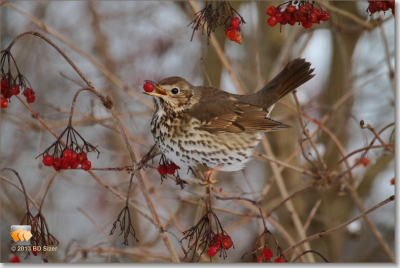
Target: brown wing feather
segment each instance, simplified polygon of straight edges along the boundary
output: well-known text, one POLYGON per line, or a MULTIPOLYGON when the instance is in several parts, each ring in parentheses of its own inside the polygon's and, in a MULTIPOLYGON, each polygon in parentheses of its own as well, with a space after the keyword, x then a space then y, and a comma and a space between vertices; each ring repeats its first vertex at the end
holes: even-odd
POLYGON ((226 96, 219 96, 223 98, 203 99, 197 104, 187 111, 189 115, 198 119, 201 123, 201 129, 211 132, 211 133, 226 132, 236 133, 241 132, 264 132, 277 130, 288 127, 288 126, 273 120, 267 117, 268 111, 260 107, 237 101, 226 96))

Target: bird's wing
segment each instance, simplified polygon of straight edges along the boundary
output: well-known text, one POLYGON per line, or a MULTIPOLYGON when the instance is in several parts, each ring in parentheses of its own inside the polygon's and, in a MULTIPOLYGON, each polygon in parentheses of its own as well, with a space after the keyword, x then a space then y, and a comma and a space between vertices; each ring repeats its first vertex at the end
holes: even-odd
POLYGON ((188 110, 189 115, 198 119, 201 123, 200 129, 208 131, 212 133, 227 132, 233 133, 244 132, 264 132, 277 130, 290 127, 267 117, 268 111, 260 107, 245 103, 229 97, 224 98, 209 98, 200 100, 198 103, 188 110))

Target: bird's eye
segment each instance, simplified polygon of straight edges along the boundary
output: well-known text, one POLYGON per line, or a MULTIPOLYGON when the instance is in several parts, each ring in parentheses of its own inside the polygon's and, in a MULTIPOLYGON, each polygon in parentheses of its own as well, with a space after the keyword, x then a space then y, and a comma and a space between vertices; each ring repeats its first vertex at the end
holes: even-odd
POLYGON ((179 93, 179 89, 177 88, 173 88, 171 91, 172 94, 178 94, 179 93))

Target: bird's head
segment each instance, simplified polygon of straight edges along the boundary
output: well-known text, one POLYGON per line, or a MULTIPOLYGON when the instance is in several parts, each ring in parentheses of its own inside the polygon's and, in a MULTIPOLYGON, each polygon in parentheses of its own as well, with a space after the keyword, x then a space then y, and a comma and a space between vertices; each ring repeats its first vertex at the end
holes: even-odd
POLYGON ((164 111, 168 112, 172 112, 176 113, 183 112, 189 109, 199 101, 201 95, 201 91, 197 87, 193 86, 188 82, 184 79, 180 77, 170 77, 162 80, 158 83, 152 81, 146 80, 154 85, 155 92, 145 92, 143 93, 153 97, 158 105, 161 106, 164 111))

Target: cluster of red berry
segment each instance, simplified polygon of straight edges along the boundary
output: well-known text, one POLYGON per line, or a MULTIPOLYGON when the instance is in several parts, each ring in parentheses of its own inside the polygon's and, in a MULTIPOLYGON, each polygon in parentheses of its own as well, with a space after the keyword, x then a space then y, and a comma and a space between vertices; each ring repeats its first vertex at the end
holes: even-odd
POLYGON ((227 250, 232 247, 233 243, 233 242, 229 235, 217 234, 215 234, 211 242, 207 251, 207 253, 210 257, 214 257, 216 254, 221 248, 221 246, 226 250, 227 250))
MULTIPOLYGON (((260 263, 265 262, 270 262, 270 260, 273 256, 272 250, 268 248, 264 248, 261 253, 261 255, 258 259, 259 264, 260 263)), ((284 258, 280 257, 276 257, 274 261, 276 263, 284 263, 286 262, 284 258)))
POLYGON ((27 88, 23 93, 24 97, 25 96, 28 103, 33 103, 35 100, 35 93, 31 88, 27 88))
POLYGON ((149 82, 145 82, 145 84, 143 86, 144 91, 147 92, 152 92, 154 90, 154 86, 153 83, 149 82))
POLYGON ((288 24, 293 26, 296 23, 300 23, 305 29, 312 27, 313 24, 318 24, 322 21, 328 21, 330 17, 329 12, 325 11, 318 7, 314 7, 314 3, 310 3, 307 1, 300 1, 298 5, 293 5, 291 0, 282 10, 279 6, 269 6, 266 11, 266 14, 270 15, 267 21, 268 25, 272 27, 278 24, 284 25, 288 24))
MULTIPOLYGON (((8 106, 8 99, 9 99, 14 95, 18 95, 20 92, 20 88, 18 84, 14 83, 10 83, 9 84, 10 80, 6 78, 2 78, 1 81, 1 95, 2 95, 0 103, 1 104, 1 108, 7 108, 8 106)), ((33 103, 35 100, 35 92, 30 88, 26 88, 23 93, 24 97, 25 96, 28 103, 33 103)))
POLYGON ((359 158, 356 158, 354 162, 356 163, 356 162, 360 161, 357 166, 363 165, 364 167, 368 166, 371 161, 368 157, 364 157, 360 160, 359 158))
POLYGON ((57 171, 64 169, 69 169, 67 168, 76 169, 80 164, 82 168, 84 170, 89 170, 91 167, 91 163, 87 158, 87 154, 84 152, 77 153, 69 149, 65 149, 62 154, 61 157, 54 157, 51 155, 45 155, 43 158, 43 164, 46 166, 53 166, 53 168, 57 171))
POLYGON ((236 17, 231 20, 230 26, 226 28, 225 33, 226 37, 230 40, 235 42, 239 44, 241 44, 242 40, 242 37, 240 33, 239 35, 241 21, 239 17, 236 17))
POLYGON ((368 13, 368 11, 372 14, 376 12, 383 11, 385 12, 389 10, 390 9, 392 9, 392 14, 395 15, 395 1, 368 1, 369 5, 367 11, 368 13))
POLYGON ((162 164, 157 167, 157 170, 161 176, 165 176, 167 174, 173 175, 177 169, 179 169, 181 168, 174 163, 172 162, 169 164, 162 164))

